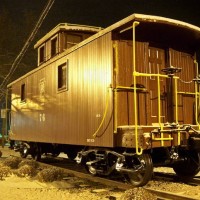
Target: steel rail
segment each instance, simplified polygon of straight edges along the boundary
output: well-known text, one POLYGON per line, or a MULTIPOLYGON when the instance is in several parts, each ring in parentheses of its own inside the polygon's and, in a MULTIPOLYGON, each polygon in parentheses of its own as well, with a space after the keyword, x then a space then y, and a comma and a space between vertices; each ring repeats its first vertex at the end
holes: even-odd
MULTIPOLYGON (((133 186, 129 184, 124 183, 117 181, 112 180, 103 178, 102 177, 94 176, 93 176, 90 174, 85 173, 74 170, 69 169, 61 167, 57 165, 55 166, 62 169, 64 173, 69 174, 71 174, 82 179, 86 179, 90 181, 98 183, 111 187, 113 187, 125 190, 133 188, 133 186)), ((55 163, 49 164, 41 162, 39 162, 41 166, 46 166, 46 167, 50 166, 55 165, 55 163)))
POLYGON ((188 196, 183 196, 185 195, 169 192, 163 191, 151 189, 149 188, 144 188, 148 191, 154 194, 158 197, 158 199, 174 200, 198 200, 200 199, 190 197, 188 196))

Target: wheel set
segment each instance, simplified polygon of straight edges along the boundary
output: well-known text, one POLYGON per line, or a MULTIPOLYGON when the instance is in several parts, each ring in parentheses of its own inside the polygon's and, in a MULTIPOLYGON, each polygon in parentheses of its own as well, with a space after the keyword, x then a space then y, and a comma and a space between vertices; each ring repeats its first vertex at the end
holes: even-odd
MULTIPOLYGON (((104 150, 100 149, 91 149, 79 151, 75 159, 76 152, 67 150, 69 153, 68 158, 74 160, 79 164, 84 165, 86 169, 91 175, 96 176, 108 176, 112 173, 116 171, 122 174, 126 180, 136 187, 144 186, 151 180, 153 173, 153 168, 155 163, 152 160, 152 155, 148 152, 138 155, 135 153, 121 153, 108 149, 104 150)), ((190 150, 182 148, 178 148, 177 155, 175 159, 168 158, 166 163, 171 163, 166 166, 172 167, 176 174, 181 180, 186 181, 190 180, 193 177, 200 171, 200 153, 195 150, 190 150)), ((30 154, 34 160, 40 160, 43 153, 42 146, 36 143, 22 143, 19 148, 19 151, 22 158, 26 158, 30 154)), ((56 156, 60 153, 57 152, 57 154, 52 154, 52 156, 56 156)), ((164 166, 163 162, 160 166, 164 166)))

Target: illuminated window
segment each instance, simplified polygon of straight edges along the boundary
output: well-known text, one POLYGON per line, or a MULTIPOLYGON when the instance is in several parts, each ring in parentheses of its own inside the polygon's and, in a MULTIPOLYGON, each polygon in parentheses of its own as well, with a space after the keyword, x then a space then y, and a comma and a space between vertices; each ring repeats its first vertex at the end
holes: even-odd
POLYGON ((56 36, 55 38, 51 40, 51 57, 55 56, 57 54, 58 50, 58 40, 56 36))
POLYGON ((43 46, 39 48, 39 63, 43 63, 45 60, 45 47, 43 46))
POLYGON ((68 74, 67 63, 65 63, 63 64, 58 66, 58 88, 59 92, 61 90, 67 90, 68 88, 68 74))
POLYGON ((26 89, 25 84, 22 84, 21 87, 21 101, 25 101, 26 99, 26 89))

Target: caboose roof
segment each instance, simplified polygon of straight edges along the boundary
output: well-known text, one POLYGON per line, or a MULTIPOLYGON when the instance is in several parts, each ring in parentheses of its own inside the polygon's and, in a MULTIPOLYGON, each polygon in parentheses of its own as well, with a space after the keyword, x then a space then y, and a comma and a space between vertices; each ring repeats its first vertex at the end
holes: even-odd
MULTIPOLYGON (((122 34, 126 34, 131 32, 132 26, 134 21, 137 21, 141 23, 136 27, 136 40, 139 40, 156 43, 163 43, 167 46, 170 46, 171 48, 175 48, 180 46, 182 49, 191 50, 193 51, 200 47, 200 28, 192 24, 177 20, 164 17, 150 15, 138 14, 133 14, 127 17, 104 29, 97 27, 93 27, 77 25, 73 25, 67 24, 69 29, 74 30, 77 28, 81 28, 76 30, 86 30, 95 31, 96 34, 76 45, 69 50, 74 50, 91 41, 109 32, 118 32, 122 34)), ((55 28, 49 33, 40 40, 38 41, 41 45, 42 40, 49 37, 49 34, 54 34, 57 29, 58 29, 59 25, 55 28)), ((60 28, 63 26, 60 24, 60 28)))
MULTIPOLYGON (((60 31, 68 30, 91 31, 89 32, 99 33, 93 36, 92 35, 92 39, 99 36, 111 31, 115 31, 115 30, 120 32, 128 30, 132 28, 132 22, 137 21, 141 23, 136 29, 136 39, 146 40, 151 41, 151 40, 155 42, 164 41, 173 45, 173 44, 178 43, 182 45, 189 45, 191 49, 192 47, 200 45, 200 28, 194 25, 181 21, 164 17, 150 15, 138 14, 133 14, 129 16, 106 28, 102 30, 103 29, 99 27, 82 25, 63 23, 59 24, 53 29, 43 37, 35 44, 34 48, 36 48, 48 39, 60 31)), ((90 41, 89 37, 86 41, 90 41)))
POLYGON ((137 21, 141 23, 136 27, 136 40, 142 40, 150 42, 159 43, 161 42, 166 44, 166 46, 171 46, 172 48, 174 47, 181 46, 181 48, 189 49, 193 49, 199 48, 200 42, 200 28, 194 25, 181 21, 168 18, 164 17, 148 15, 140 14, 134 14, 124 19, 113 25, 113 30, 119 30, 123 35, 123 31, 125 35, 125 33, 128 29, 128 27, 132 28, 132 22, 137 21))
POLYGON ((61 23, 59 24, 44 36, 39 40, 37 42, 34 46, 34 48, 36 48, 40 46, 42 44, 47 40, 59 32, 66 31, 78 31, 91 32, 96 33, 103 29, 100 27, 91 26, 83 25, 74 24, 66 23, 61 23))
POLYGON ((123 23, 124 25, 128 24, 133 21, 137 21, 145 23, 152 23, 151 26, 153 23, 162 24, 166 24, 173 25, 177 27, 179 27, 191 29, 199 32, 200 30, 200 28, 194 25, 181 21, 169 18, 158 16, 151 15, 139 14, 133 14, 116 23, 112 26, 120 27, 123 23))

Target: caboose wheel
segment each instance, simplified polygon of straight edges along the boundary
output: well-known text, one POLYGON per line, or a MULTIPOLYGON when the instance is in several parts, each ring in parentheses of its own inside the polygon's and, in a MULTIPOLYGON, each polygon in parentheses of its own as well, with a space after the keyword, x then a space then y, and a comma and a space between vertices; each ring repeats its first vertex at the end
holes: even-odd
POLYGON ((127 164, 128 164, 129 168, 131 168, 137 170, 138 168, 138 172, 134 173, 127 173, 124 175, 127 180, 133 185, 137 187, 146 185, 148 181, 152 178, 153 170, 153 166, 151 156, 148 154, 142 154, 144 155, 136 156, 135 156, 130 159, 129 160, 127 164), (141 169, 143 170, 140 170, 141 169))
POLYGON ((40 161, 41 159, 41 153, 39 152, 33 152, 35 153, 31 154, 32 158, 36 161, 40 161))
POLYGON ((73 151, 69 151, 68 150, 67 155, 70 160, 74 160, 76 158, 77 154, 77 152, 72 150, 73 151))
POLYGON ((91 174, 94 176, 97 175, 97 169, 95 167, 91 166, 86 166, 86 170, 91 174))
POLYGON ((178 153, 181 155, 179 155, 183 160, 183 161, 175 163, 173 167, 173 168, 177 175, 178 176, 185 181, 189 180, 190 179, 196 175, 200 170, 200 153, 196 151, 193 151, 183 150, 178 153))
POLYGON ((104 149, 100 149, 98 150, 94 150, 88 151, 89 153, 83 159, 83 163, 85 163, 86 170, 91 174, 94 176, 96 175, 103 176, 107 176, 111 174, 115 169, 115 165, 117 158, 117 156, 113 154, 112 153, 110 150, 104 149))
MULTIPOLYGON (((85 164, 85 167, 88 172, 94 176, 97 175, 97 170, 96 166, 90 165, 85 164)), ((90 161, 92 162, 94 159, 95 161, 95 154, 91 153, 92 154, 88 155, 87 160, 87 162, 91 162, 90 161)))
POLYGON ((42 152, 41 148, 39 144, 33 144, 32 147, 32 151, 31 155, 34 160, 39 161, 41 160, 41 156, 42 152))
POLYGON ((27 145, 23 145, 23 147, 20 151, 20 155, 22 158, 26 158, 27 157, 29 153, 29 149, 27 145))

